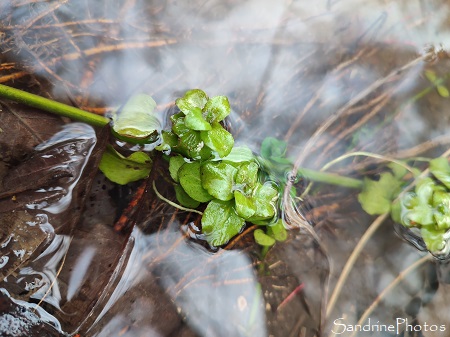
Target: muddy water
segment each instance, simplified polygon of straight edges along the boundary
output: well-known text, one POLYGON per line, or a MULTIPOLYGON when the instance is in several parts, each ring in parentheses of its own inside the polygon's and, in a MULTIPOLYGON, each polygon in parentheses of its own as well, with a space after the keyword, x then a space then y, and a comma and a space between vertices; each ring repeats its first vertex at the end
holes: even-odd
MULTIPOLYGON (((448 102, 425 76, 425 70, 432 70, 447 86, 449 61, 445 51, 450 42, 448 15, 450 8, 445 1, 242 1, 97 1, 70 0, 63 2, 10 2, 0 5, 0 21, 5 34, 0 42, 6 61, 17 61, 16 70, 3 66, 0 80, 26 69, 39 76, 30 82, 37 91, 40 83, 50 82, 52 97, 92 109, 107 106, 106 113, 120 105, 132 94, 143 92, 152 95, 163 112, 188 88, 202 88, 210 95, 227 95, 232 103, 231 128, 237 142, 257 150, 264 137, 273 136, 289 141, 289 153, 300 166, 316 169, 348 152, 365 151, 401 158, 442 155, 449 145, 449 118, 445 108, 448 102)), ((445 264, 423 259, 427 254, 408 244, 395 233, 392 221, 378 219, 379 228, 365 238, 365 244, 346 272, 345 264, 375 218, 362 212, 354 190, 316 184, 299 207, 307 220, 313 224, 322 244, 322 249, 305 233, 293 228, 288 241, 277 246, 262 261, 259 249, 247 238, 233 249, 212 254, 197 242, 184 239, 182 233, 196 220, 163 204, 152 205, 155 195, 148 188, 146 204, 129 235, 116 234, 110 229, 131 192, 113 186, 97 176, 80 228, 72 233, 63 268, 53 279, 61 291, 57 297, 36 293, 33 299, 59 320, 61 331, 89 336, 375 336, 448 336, 450 329, 447 299, 448 271, 445 264), (369 331, 353 333, 357 324, 369 331)), ((353 157, 330 168, 333 172, 357 177, 379 173, 379 162, 363 157, 353 157)), ((10 291, 11 298, 23 296, 10 291)), ((426 167, 418 160, 416 167, 426 167)))

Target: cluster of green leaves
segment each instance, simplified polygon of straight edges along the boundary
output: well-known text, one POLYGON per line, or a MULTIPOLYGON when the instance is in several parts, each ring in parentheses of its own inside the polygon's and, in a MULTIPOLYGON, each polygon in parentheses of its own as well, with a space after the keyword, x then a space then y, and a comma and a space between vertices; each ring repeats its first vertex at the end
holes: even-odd
MULTIPOLYGON (((362 191, 357 197, 366 213, 373 215, 381 214, 390 212, 392 219, 408 228, 417 228, 428 250, 433 254, 437 255, 446 248, 447 242, 450 237, 450 166, 446 158, 437 158, 430 161, 430 170, 431 176, 418 179, 414 191, 400 195, 406 182, 404 178, 406 170, 397 164, 390 164, 391 172, 382 173, 377 181, 365 177, 362 191)), ((414 171, 414 176, 418 175, 421 171, 414 171)))
MULTIPOLYGON (((202 90, 195 89, 188 91, 175 102, 180 111, 170 117, 172 124, 171 130, 160 130, 159 120, 154 113, 156 104, 150 96, 140 95, 131 98, 119 112, 113 116, 113 132, 117 138, 134 143, 159 142, 155 149, 169 154, 169 171, 174 183, 177 201, 183 206, 189 208, 197 208, 203 203, 207 203, 201 219, 202 230, 208 243, 212 246, 219 246, 225 244, 242 230, 246 222, 267 226, 266 231, 260 230, 255 231, 255 238, 257 242, 266 247, 286 238, 286 231, 281 221, 277 221, 277 204, 280 193, 279 187, 271 179, 271 174, 263 174, 258 159, 248 147, 235 147, 233 136, 223 127, 222 122, 230 113, 229 100, 224 96, 209 97, 202 90)), ((136 152, 128 157, 124 157, 112 147, 108 147, 100 163, 100 168, 109 179, 121 185, 147 177, 150 171, 152 162, 149 156, 141 151, 136 152)), ((286 143, 278 144, 274 138, 263 142, 262 150, 265 160, 275 166, 272 158, 285 156, 286 143)))
POLYGON ((450 166, 446 158, 437 158, 430 161, 430 171, 433 176, 420 179, 417 183, 414 192, 406 193, 401 199, 397 207, 393 207, 392 218, 409 228, 419 228, 421 236, 430 252, 437 254, 445 249, 449 238, 450 220, 450 166))
POLYGON ((176 100, 176 104, 180 112, 171 116, 172 126, 171 131, 165 132, 162 148, 170 147, 171 152, 178 154, 169 158, 169 171, 175 183, 176 196, 179 203, 185 207, 196 208, 202 203, 208 203, 202 217, 202 231, 208 243, 213 246, 219 246, 225 244, 242 230, 246 222, 258 224, 266 224, 272 221, 276 215, 276 204, 279 194, 278 188, 268 181, 260 181, 259 176, 259 166, 254 155, 247 147, 234 147, 234 140, 231 134, 220 124, 230 113, 230 106, 227 98, 223 96, 217 96, 210 99, 202 90, 195 89, 186 92, 184 96, 176 100))
POLYGON ((264 225, 269 224, 276 217, 277 209, 276 203, 280 192, 271 181, 263 182, 258 179, 259 166, 253 156, 235 157, 225 157, 220 160, 195 161, 189 162, 181 155, 170 157, 169 166, 169 171, 173 180, 178 184, 175 186, 178 202, 184 206, 193 208, 197 207, 202 203, 208 202, 202 217, 202 230, 209 244, 213 246, 219 246, 226 243, 241 231, 246 222, 264 225))
POLYGON ((221 123, 230 113, 230 106, 227 97, 223 96, 217 96, 210 98, 202 90, 194 89, 186 92, 184 96, 176 100, 176 104, 180 112, 171 116, 172 126, 171 131, 163 131, 163 144, 159 147, 162 149, 169 149, 187 158, 194 160, 205 160, 213 157, 217 157, 221 158, 229 154, 234 145, 234 137, 223 127, 221 123))

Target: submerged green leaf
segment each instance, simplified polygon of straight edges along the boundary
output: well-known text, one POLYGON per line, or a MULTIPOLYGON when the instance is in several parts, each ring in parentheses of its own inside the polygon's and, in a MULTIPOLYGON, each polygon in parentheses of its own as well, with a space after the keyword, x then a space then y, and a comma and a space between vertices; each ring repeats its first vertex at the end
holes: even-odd
POLYGON ((202 187, 201 176, 201 164, 198 162, 193 162, 191 163, 186 163, 181 166, 178 172, 179 180, 181 185, 187 194, 192 198, 197 201, 201 202, 205 202, 209 201, 214 198, 202 187))
POLYGON ((120 111, 116 112, 112 117, 113 123, 113 131, 121 137, 129 138, 131 142, 134 139, 138 140, 147 138, 161 130, 161 122, 154 112, 156 107, 156 103, 151 96, 144 94, 139 94, 130 98, 120 111))
POLYGON ((108 146, 102 157, 99 168, 105 175, 111 181, 122 185, 142 179, 147 178, 151 170, 152 162, 149 156, 143 152, 136 152, 127 157, 123 156, 115 150, 112 146, 108 146))
POLYGON ((231 165, 226 163, 208 162, 201 167, 201 179, 203 188, 207 190, 210 195, 217 199, 225 201, 233 199, 233 192, 232 190, 237 169, 231 165))
POLYGON ((217 122, 213 122, 211 131, 200 131, 201 138, 206 145, 212 150, 216 152, 222 158, 230 154, 234 144, 234 139, 232 135, 227 131, 223 128, 221 124, 217 122))
POLYGON ((214 199, 215 200, 210 201, 203 214, 201 222, 202 222, 202 230, 205 235, 207 242, 212 246, 220 246, 225 244, 233 237, 239 233, 245 225, 245 221, 236 212, 233 201, 222 201, 214 199))
POLYGON ((287 148, 287 144, 286 142, 273 137, 266 137, 261 144, 261 146, 260 153, 262 157, 266 159, 279 158, 283 158, 286 154, 287 148))
POLYGON ((389 212, 391 209, 391 204, 400 191, 403 183, 401 180, 390 173, 386 172, 380 175, 380 179, 376 181, 368 178, 364 178, 364 182, 362 190, 358 196, 358 200, 363 208, 368 214, 373 215, 381 214, 389 212))

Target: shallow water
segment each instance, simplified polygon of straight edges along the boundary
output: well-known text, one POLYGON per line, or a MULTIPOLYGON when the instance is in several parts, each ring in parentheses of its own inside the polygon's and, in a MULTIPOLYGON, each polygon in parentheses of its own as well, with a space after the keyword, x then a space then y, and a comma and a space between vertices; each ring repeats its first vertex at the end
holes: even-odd
MULTIPOLYGON (((202 88, 210 95, 228 95, 232 106, 231 130, 239 144, 246 144, 257 151, 262 140, 269 135, 289 141, 289 153, 300 166, 317 169, 347 152, 366 151, 398 158, 442 155, 449 145, 449 119, 445 109, 447 102, 425 76, 425 70, 431 70, 448 86, 449 5, 444 1, 276 1, 96 1, 69 0, 61 2, 10 2, 0 5, 0 24, 2 28, 0 81, 13 85, 30 82, 32 90, 93 110, 107 106, 106 113, 123 104, 130 95, 142 92, 153 96, 161 113, 171 108, 175 99, 191 88, 202 88), (24 68, 38 77, 19 74, 24 68), (9 68, 8 62, 18 62, 9 68)), ((334 303, 328 304, 350 254, 374 219, 361 210, 354 190, 316 184, 301 208, 306 218, 314 225, 328 258, 306 234, 292 229, 290 240, 275 247, 261 262, 259 250, 247 236, 232 249, 213 254, 194 241, 185 240, 180 230, 196 219, 157 201, 150 187, 145 194, 147 199, 134 217, 136 226, 126 235, 117 234, 111 228, 133 192, 112 186, 99 175, 95 178, 92 195, 86 201, 86 209, 76 230, 53 239, 71 240, 56 264, 46 284, 54 281, 60 291, 57 297, 34 292, 35 304, 43 299, 43 307, 60 321, 62 331, 87 336, 312 336, 351 336, 352 331, 341 331, 366 316, 361 324, 372 323, 369 332, 358 332, 355 336, 392 336, 419 327, 425 336, 447 336, 450 325, 447 300, 448 272, 444 264, 419 259, 426 255, 396 236, 392 221, 384 221, 368 239, 334 303), (395 332, 375 331, 382 325, 395 325, 395 332), (387 293, 382 293, 395 279, 400 283, 387 293), (384 297, 365 315, 379 294, 384 297), (446 331, 428 331, 433 324, 446 331)), ((329 169, 345 175, 377 174, 377 161, 361 157, 353 157, 329 169)), ((21 296, 8 291, 13 299, 21 296)))

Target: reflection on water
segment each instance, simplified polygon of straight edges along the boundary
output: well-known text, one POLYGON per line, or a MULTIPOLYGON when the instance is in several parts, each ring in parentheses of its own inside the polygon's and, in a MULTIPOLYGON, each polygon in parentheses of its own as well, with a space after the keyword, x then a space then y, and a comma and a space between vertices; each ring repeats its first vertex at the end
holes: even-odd
MULTIPOLYGON (((183 239, 180 232, 171 231, 146 236, 137 229, 132 234, 133 247, 125 271, 96 322, 105 325, 95 336, 107 336, 116 331, 128 328, 133 330, 130 336, 149 331, 159 335, 157 325, 152 327, 150 323, 163 318, 157 311, 161 304, 154 303, 155 307, 145 314, 147 323, 144 327, 133 327, 133 320, 144 313, 133 313, 139 304, 134 302, 143 294, 131 291, 132 288, 145 289, 147 283, 155 282, 156 276, 157 283, 165 293, 164 297, 155 300, 163 302, 168 300, 173 301, 176 307, 172 309, 182 314, 189 325, 198 335, 221 336, 262 336, 266 334, 262 295, 249 258, 238 252, 220 251, 216 256, 198 245, 194 245, 183 239), (171 251, 163 251, 158 247, 161 236, 165 237, 165 244, 175 248, 171 251), (125 302, 122 296, 130 291, 132 299, 129 304, 130 298, 125 302), (105 320, 103 316, 109 311, 115 313, 119 308, 119 312, 114 315, 109 314, 105 320), (145 268, 155 272, 153 277, 145 268), (128 317, 123 315, 126 311, 132 314, 128 317), (117 302, 122 304, 117 309, 117 302)), ((177 331, 175 323, 171 328, 177 331)), ((93 330, 99 330, 94 325, 93 330)), ((150 298, 154 296, 147 294, 150 298)))
MULTIPOLYGON (((189 88, 202 88, 212 96, 220 94, 229 96, 233 111, 232 131, 239 144, 245 143, 257 151, 262 139, 269 135, 288 140, 290 154, 300 165, 318 169, 331 160, 351 151, 368 151, 399 158, 440 156, 448 146, 449 116, 445 113, 447 102, 425 76, 425 70, 434 70, 441 84, 448 85, 449 6, 446 1, 260 1, 131 1, 105 0, 93 2, 70 0, 38 2, 8 1, 0 4, 0 82, 30 78, 19 71, 27 69, 41 77, 29 82, 38 90, 43 77, 52 83, 52 96, 93 110, 107 105, 106 113, 121 104, 132 94, 143 92, 153 96, 162 112, 169 109, 175 98, 189 88)), ((315 244, 293 230, 290 239, 262 260, 259 249, 249 241, 230 251, 221 250, 214 255, 181 236, 179 227, 193 221, 171 208, 147 201, 130 236, 116 234, 111 228, 118 203, 106 192, 117 191, 97 178, 87 212, 76 230, 53 237, 59 248, 51 254, 56 261, 50 269, 52 289, 42 287, 29 298, 44 299, 44 308, 56 316, 65 332, 82 332, 83 336, 305 336, 332 335, 333 321, 341 316, 347 324, 357 324, 366 312, 372 320, 390 324, 402 317, 422 328, 424 322, 450 326, 446 293, 448 274, 444 266, 425 261, 407 273, 400 274, 424 255, 397 237, 390 222, 385 220, 364 245, 326 318, 325 281, 329 269, 315 244), (375 299, 400 276, 402 280, 372 308, 375 299)), ((316 184, 303 205, 307 219, 314 223, 331 262, 329 297, 349 256, 374 219, 360 210, 355 192, 316 184)), ((344 175, 376 175, 377 161, 353 157, 331 168, 344 175)), ((55 214, 68 205, 63 197, 51 205, 34 203, 44 210, 55 214)), ((426 337, 447 336, 448 332, 427 332, 426 337)), ((86 130, 84 140, 93 139, 93 132, 86 130)), ((44 193, 58 195, 62 191, 46 189, 44 193)), ((25 223, 35 220, 25 215, 19 220, 25 223)), ((79 154, 89 158, 92 147, 79 154)), ((76 172, 84 168, 82 160, 77 162, 76 172)), ((153 202, 156 196, 147 191, 145 195, 153 202)), ((395 335, 372 332, 366 336, 395 335)), ((2 222, 14 223, 9 217, 2 222)))

